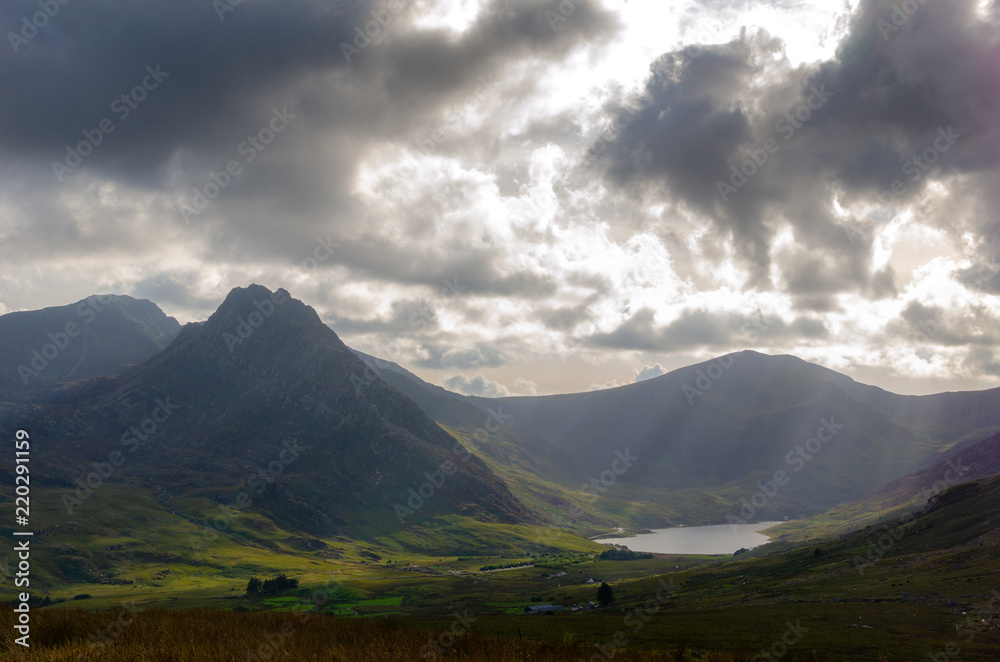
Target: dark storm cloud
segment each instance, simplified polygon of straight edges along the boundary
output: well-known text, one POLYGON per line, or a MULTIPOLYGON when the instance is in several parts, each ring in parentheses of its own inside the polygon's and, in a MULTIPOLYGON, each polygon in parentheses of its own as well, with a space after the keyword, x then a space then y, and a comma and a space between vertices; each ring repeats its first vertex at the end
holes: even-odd
POLYGON ((564 307, 553 309, 542 309, 537 312, 536 316, 547 328, 565 332, 571 332, 575 327, 591 318, 588 305, 584 304, 583 305, 570 307, 564 307))
MULTIPOLYGON (((728 160, 753 137, 751 119, 738 100, 750 78, 760 70, 759 58, 768 51, 775 51, 780 45, 772 39, 745 37, 724 46, 690 48, 680 53, 664 55, 653 63, 644 96, 637 107, 621 109, 615 120, 619 136, 609 144, 606 156, 597 162, 606 166, 606 175, 613 183, 626 187, 648 187, 658 196, 668 197, 676 192, 690 205, 709 215, 714 214, 719 204, 715 183, 728 160)), ((756 211, 759 205, 748 199, 730 220, 732 224, 729 228, 745 250, 761 261, 766 259, 767 242, 762 242, 761 222, 756 211)))
POLYGON ((430 356, 413 362, 417 367, 427 369, 439 369, 464 370, 497 367, 505 364, 507 360, 503 352, 497 345, 503 344, 502 341, 488 345, 484 344, 478 344, 472 348, 445 344, 428 343, 423 346, 430 356))
MULTIPOLYGON (((897 28, 893 23, 893 4, 874 0, 863 0, 852 20, 849 32, 831 62, 795 69, 773 61, 779 44, 763 34, 745 35, 726 45, 687 49, 662 56, 654 64, 643 95, 620 108, 613 117, 619 133, 598 163, 609 183, 702 212, 728 238, 751 271, 750 286, 771 287, 772 238, 783 222, 792 226, 797 246, 814 259, 783 259, 778 267, 800 307, 829 310, 836 292, 856 292, 873 299, 895 295, 892 272, 871 273, 871 234, 850 235, 832 207, 836 195, 846 204, 870 201, 889 213, 917 199, 932 178, 979 177, 978 195, 995 198, 1000 147, 1000 58, 996 25, 978 17, 975 0, 923 4, 897 28), (733 169, 749 162, 750 177, 732 179, 733 169), (761 151, 769 138, 777 149, 761 151), (761 166, 748 161, 756 154, 761 166), (814 274, 818 258, 823 270, 814 274)), ((968 229, 982 236, 988 231, 982 213, 955 226, 954 210, 927 220, 955 234, 968 229)), ((850 219, 853 223, 870 226, 870 219, 850 219)), ((996 241, 996 228, 990 225, 990 238, 996 241)))
POLYGON ((340 334, 380 333, 395 336, 411 334, 419 331, 423 334, 424 330, 436 328, 438 322, 433 302, 426 300, 398 300, 391 303, 389 315, 385 318, 362 320, 340 317, 331 321, 330 326, 340 334))
POLYGON ((637 312, 614 331, 607 334, 598 334, 592 337, 589 342, 594 345, 603 347, 644 351, 657 351, 681 349, 702 346, 716 346, 725 344, 729 337, 726 323, 722 318, 702 311, 688 312, 663 328, 658 328, 655 324, 653 310, 646 308, 637 312))
POLYGON ((867 260, 845 260, 844 256, 826 251, 809 250, 803 246, 793 251, 785 251, 773 256, 785 277, 784 291, 792 295, 797 308, 822 312, 841 310, 835 296, 846 289, 857 289, 875 299, 896 296, 893 268, 887 266, 873 274, 869 274, 867 260), (849 287, 849 283, 855 283, 854 288, 849 287))
POLYGON ((538 299, 556 294, 559 285, 550 277, 526 271, 507 273, 502 270, 503 247, 478 248, 460 243, 438 244, 431 234, 425 241, 408 235, 404 240, 371 235, 366 235, 357 240, 345 242, 338 252, 337 264, 345 265, 372 279, 443 288, 450 282, 457 283, 463 293, 475 295, 515 296, 526 299, 538 299))
POLYGON ((899 320, 888 325, 886 331, 890 334, 921 344, 927 343, 954 347, 965 346, 995 346, 1000 343, 1000 321, 981 306, 974 304, 968 309, 945 309, 938 306, 928 306, 916 301, 911 301, 902 312, 899 320))
MULTIPOLYGON (((788 327, 791 338, 795 336, 812 339, 819 339, 829 337, 829 331, 823 322, 815 319, 807 318, 798 318, 788 327)), ((751 322, 751 329, 753 327, 751 322)))
POLYGON ((1000 180, 972 201, 971 203, 989 207, 973 215, 973 223, 981 242, 979 249, 973 256, 973 266, 958 273, 958 280, 972 291, 993 294, 1000 294, 1000 215, 996 211, 1000 206, 1000 180))
POLYGON ((697 310, 685 311, 671 323, 661 327, 655 324, 654 311, 645 308, 638 311, 611 333, 597 334, 587 339, 587 343, 594 346, 615 349, 655 352, 666 352, 698 348, 709 348, 715 350, 723 350, 752 345, 758 338, 774 343, 802 338, 822 338, 828 336, 828 330, 822 322, 809 318, 798 318, 789 324, 776 317, 764 316, 759 314, 748 316, 731 313, 714 313, 697 310))
MULTIPOLYGON (((0 144, 7 151, 39 156, 45 165, 107 116, 115 121, 116 129, 88 160, 88 166, 102 165, 118 177, 156 178, 156 169, 176 152, 187 148, 201 153, 232 146, 233 128, 260 122, 260 112, 283 99, 274 95, 310 72, 348 67, 337 44, 350 39, 352 28, 373 3, 362 2, 354 16, 323 8, 319 3, 299 1, 245 3, 220 21, 211 3, 186 0, 171 3, 137 2, 74 3, 66 6, 16 55, 7 48, 0 57, 0 81, 9 92, 0 108, 0 144), (120 99, 149 78, 146 66, 158 71, 162 81, 139 102, 120 99)), ((14 25, 35 3, 7 3, 0 12, 0 25, 14 25)))
MULTIPOLYGON (((419 8, 410 0, 365 0, 349 3, 303 0, 242 2, 219 17, 216 3, 200 0, 159 3, 141 0, 66 4, 15 54, 13 48, 0 48, 0 147, 13 174, 6 185, 19 187, 17 202, 46 236, 25 226, 12 239, 53 254, 71 249, 76 211, 51 192, 62 191, 51 164, 67 157, 66 147, 87 140, 106 118, 112 128, 72 174, 65 175, 65 187, 105 181, 150 193, 156 224, 169 224, 210 243, 205 256, 225 252, 239 236, 248 259, 267 257, 300 262, 320 232, 354 228, 364 211, 352 196, 359 163, 373 146, 410 141, 424 128, 441 124, 443 112, 475 94, 483 79, 493 80, 521 61, 555 62, 582 44, 603 41, 619 26, 592 2, 581 5, 561 28, 553 31, 545 14, 551 3, 527 2, 510 5, 502 0, 487 5, 470 28, 458 36, 443 30, 416 30, 419 8), (243 168, 201 214, 184 219, 177 205, 194 206, 195 192, 212 190, 211 172, 220 173, 233 160, 243 168), (288 125, 261 151, 248 139, 275 126, 275 113, 288 125), (357 32, 375 24, 379 34, 372 43, 345 56, 344 44, 366 44, 357 32)), ((15 2, 0 6, 0 26, 16 32, 23 16, 37 12, 37 3, 15 2)), ((101 222, 89 236, 95 243, 104 240, 101 222)), ((114 234, 114 243, 140 240, 125 233, 114 234)), ((378 272, 384 265, 376 259, 365 267, 378 272)), ((434 280, 436 273, 417 280, 434 280)))
POLYGON ((197 291, 196 284, 191 277, 168 274, 157 274, 131 285, 130 291, 134 297, 153 301, 163 309, 200 310, 207 310, 211 311, 217 308, 222 302, 212 298, 200 297, 193 293, 197 291))
POLYGON ((989 349, 982 347, 974 347, 969 350, 963 362, 963 366, 972 372, 973 374, 980 375, 1000 376, 1000 361, 997 361, 994 352, 989 349))

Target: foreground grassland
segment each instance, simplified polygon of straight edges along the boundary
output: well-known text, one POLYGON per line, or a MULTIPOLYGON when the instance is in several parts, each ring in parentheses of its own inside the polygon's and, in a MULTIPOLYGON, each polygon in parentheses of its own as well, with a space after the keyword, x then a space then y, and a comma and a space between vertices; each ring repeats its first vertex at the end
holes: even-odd
POLYGON ((342 561, 316 570, 299 589, 278 596, 248 599, 237 585, 193 585, 189 579, 164 579, 159 592, 144 586, 72 585, 52 595, 61 602, 32 611, 32 648, 26 651, 13 644, 13 612, 0 611, 0 646, 10 660, 208 661, 295 660, 390 661, 394 660, 593 661, 699 660, 703 662, 748 662, 763 651, 782 652, 781 638, 794 642, 777 660, 922 661, 956 646, 962 651, 948 660, 1000 660, 1000 600, 992 600, 992 589, 1000 590, 1000 555, 995 537, 961 549, 890 553, 858 572, 851 560, 863 550, 861 537, 816 552, 814 546, 762 548, 754 558, 661 556, 637 561, 601 561, 580 552, 538 561, 547 565, 479 573, 484 560, 453 557, 405 561, 358 563, 342 561), (523 616, 523 606, 542 601, 571 605, 593 599, 600 580, 612 584, 618 603, 606 608, 547 616, 523 616), (73 592, 93 593, 93 597, 73 601, 73 592))
MULTIPOLYGON (((247 660, 335 660, 355 662, 410 662, 421 659, 475 660, 493 662, 570 662, 599 654, 595 646, 572 642, 573 635, 563 631, 559 643, 524 640, 514 637, 475 632, 466 633, 434 648, 434 642, 442 639, 441 632, 385 620, 351 621, 312 615, 309 619, 277 614, 237 614, 207 610, 177 612, 153 611, 140 614, 108 645, 101 650, 82 642, 93 632, 111 627, 115 619, 103 614, 52 612, 37 621, 38 643, 30 652, 14 651, 6 659, 48 661, 86 659, 113 662, 136 662, 176 660, 214 662, 243 662, 247 660)), ((662 652, 616 651, 612 657, 623 662, 637 662, 696 659, 706 662, 747 662, 750 655, 679 650, 662 652)), ((816 656, 790 659, 825 659, 816 656)))
MULTIPOLYGON (((335 539, 318 546, 275 529, 255 529, 252 521, 238 523, 196 553, 177 541, 181 529, 132 531, 143 503, 107 505, 106 528, 96 539, 77 534, 68 523, 40 538, 32 554, 32 593, 54 603, 32 608, 31 649, 14 644, 14 612, 0 609, 0 655, 13 660, 207 661, 294 660, 388 661, 395 660, 534 660, 606 662, 610 660, 793 661, 1000 660, 1000 478, 953 487, 919 517, 896 520, 834 539, 773 543, 739 556, 666 556, 630 561, 600 561, 596 543, 535 527, 504 527, 439 517, 419 527, 428 540, 459 532, 482 549, 489 540, 504 553, 439 555, 404 550, 399 535, 362 543, 335 539), (617 603, 599 609, 543 616, 522 614, 526 605, 548 602, 569 606, 594 600, 601 581, 612 585, 617 603), (243 595, 249 578, 280 574, 299 579, 300 589, 258 599, 243 595), (532 540, 542 540, 561 551, 532 556, 516 552, 532 540), (485 572, 482 567, 523 566, 485 572), (58 579, 79 572, 79 581, 58 579)), ((13 599, 8 580, 0 597, 13 599)))
POLYGON ((434 619, 340 618, 313 612, 238 613, 216 610, 147 610, 123 616, 123 611, 90 612, 57 610, 36 613, 30 650, 11 644, 12 613, 5 609, 2 615, 3 646, 10 660, 106 660, 110 662, 292 660, 333 660, 367 662, 430 660, 542 661, 615 660, 642 662, 656 660, 699 660, 703 662, 749 662, 764 649, 783 652, 774 645, 790 632, 786 623, 797 623, 801 631, 781 660, 883 660, 916 661, 945 650, 947 641, 957 641, 965 660, 994 660, 1000 647, 997 635, 981 635, 970 645, 958 639, 939 609, 912 605, 826 605, 821 608, 787 604, 765 608, 741 607, 724 610, 689 610, 669 608, 651 616, 641 629, 642 618, 626 626, 627 614, 612 610, 550 616, 470 616, 434 619), (844 627, 851 621, 869 624, 866 628, 844 627))

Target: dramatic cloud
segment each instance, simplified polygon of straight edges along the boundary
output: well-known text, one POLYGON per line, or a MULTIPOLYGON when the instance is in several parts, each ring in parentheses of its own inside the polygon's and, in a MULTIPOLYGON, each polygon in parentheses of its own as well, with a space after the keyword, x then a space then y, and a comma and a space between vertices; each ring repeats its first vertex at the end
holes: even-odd
POLYGON ((635 383, 641 382, 661 376, 669 371, 658 363, 657 364, 644 366, 642 368, 633 370, 634 378, 635 383))
POLYGON ((486 397, 505 397, 511 394, 505 386, 498 383, 487 380, 481 373, 472 378, 469 378, 462 375, 457 375, 444 381, 444 386, 448 389, 462 394, 486 397))
POLYGON ((175 2, 109 2, 60 4, 54 15, 37 20, 38 3, 14 2, 0 7, 6 42, 0 50, 0 249, 0 312, 63 304, 94 293, 116 292, 153 300, 184 322, 205 318, 233 287, 259 282, 306 300, 352 347, 393 360, 459 392, 526 394, 628 384, 700 359, 745 348, 794 354, 907 393, 998 385, 996 320, 1000 319, 1000 3, 975 0, 921 3, 910 15, 883 0, 658 1, 430 0, 175 2))
POLYGON ((537 384, 524 378, 517 378, 510 389, 497 382, 486 379, 481 373, 470 378, 463 375, 456 375, 443 381, 447 389, 466 395, 486 397, 507 397, 513 395, 538 395, 537 384))

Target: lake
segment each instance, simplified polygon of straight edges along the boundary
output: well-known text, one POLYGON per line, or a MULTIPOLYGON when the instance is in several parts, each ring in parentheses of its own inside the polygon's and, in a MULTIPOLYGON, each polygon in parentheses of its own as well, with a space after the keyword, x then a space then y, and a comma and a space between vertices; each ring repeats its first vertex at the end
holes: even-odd
POLYGON ((740 548, 750 549, 769 542, 769 537, 756 532, 784 522, 775 521, 754 524, 718 525, 691 527, 675 527, 663 529, 654 529, 652 533, 638 535, 633 537, 600 539, 595 541, 604 544, 613 544, 624 545, 634 551, 668 554, 732 554, 740 548))

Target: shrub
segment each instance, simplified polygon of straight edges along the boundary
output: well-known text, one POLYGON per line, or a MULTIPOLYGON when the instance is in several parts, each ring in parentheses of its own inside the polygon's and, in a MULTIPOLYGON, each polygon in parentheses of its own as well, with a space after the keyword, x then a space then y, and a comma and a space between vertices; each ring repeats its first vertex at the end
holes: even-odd
POLYGON ((261 581, 258 577, 251 577, 247 586, 246 593, 251 596, 258 595, 271 595, 291 589, 298 588, 299 583, 297 579, 289 579, 286 575, 282 574, 273 578, 261 581))
POLYGON ((597 601, 604 606, 613 604, 615 601, 612 588, 606 582, 602 582, 597 591, 597 601))
POLYGON ((635 552, 624 546, 613 546, 612 548, 605 551, 600 554, 600 560, 608 560, 627 561, 653 558, 653 554, 645 553, 635 552))

